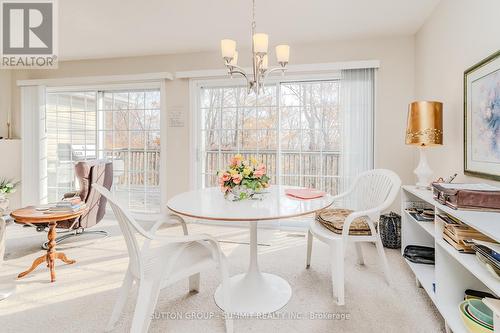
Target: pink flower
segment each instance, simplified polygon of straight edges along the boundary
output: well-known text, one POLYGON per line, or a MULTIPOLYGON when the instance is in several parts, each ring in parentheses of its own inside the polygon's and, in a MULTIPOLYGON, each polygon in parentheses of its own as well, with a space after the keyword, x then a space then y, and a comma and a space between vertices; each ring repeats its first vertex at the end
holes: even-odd
POLYGON ((228 173, 226 172, 222 174, 220 179, 224 182, 229 181, 231 179, 231 175, 228 173))
POLYGON ((257 178, 261 178, 262 176, 266 174, 266 166, 264 164, 260 164, 253 173, 253 175, 257 178))
POLYGON ((232 176, 233 183, 234 182, 236 185, 240 184, 241 180, 242 182, 242 176, 240 174, 236 174, 232 176))
POLYGON ((253 173, 254 177, 259 178, 260 178, 265 174, 265 170, 259 169, 255 170, 253 173))

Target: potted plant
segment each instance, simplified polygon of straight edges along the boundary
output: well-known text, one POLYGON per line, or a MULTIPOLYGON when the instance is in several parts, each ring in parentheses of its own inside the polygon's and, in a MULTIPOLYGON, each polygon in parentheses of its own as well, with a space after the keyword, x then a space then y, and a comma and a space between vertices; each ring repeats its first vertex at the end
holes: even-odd
POLYGON ((268 187, 270 178, 266 175, 267 167, 252 157, 248 160, 244 160, 241 154, 237 154, 231 159, 230 164, 226 170, 222 170, 217 173, 220 187, 226 199, 236 201, 254 198, 256 194, 260 193, 263 189, 268 187))
POLYGON ((15 192, 16 191, 16 187, 18 186, 20 182, 14 182, 14 181, 3 178, 0 182, 0 213, 2 213, 6 211, 9 205, 8 195, 15 192))

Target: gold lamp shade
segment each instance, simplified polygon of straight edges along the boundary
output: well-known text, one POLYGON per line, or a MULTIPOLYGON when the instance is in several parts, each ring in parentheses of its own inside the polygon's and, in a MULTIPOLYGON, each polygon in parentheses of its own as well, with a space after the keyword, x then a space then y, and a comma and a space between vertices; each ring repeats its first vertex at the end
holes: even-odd
POLYGON ((443 143, 443 118, 442 114, 443 106, 442 102, 430 101, 416 101, 409 105, 407 129, 406 132, 406 144, 411 145, 425 146, 442 145, 443 143))

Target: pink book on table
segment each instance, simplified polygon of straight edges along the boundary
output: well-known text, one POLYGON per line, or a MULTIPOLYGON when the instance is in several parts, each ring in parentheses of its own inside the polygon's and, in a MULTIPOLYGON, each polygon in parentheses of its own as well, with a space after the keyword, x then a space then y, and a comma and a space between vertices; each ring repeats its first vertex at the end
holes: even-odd
POLYGON ((305 188, 301 189, 287 189, 285 190, 285 194, 292 197, 302 199, 313 199, 323 197, 326 193, 326 192, 314 189, 310 189, 305 188))

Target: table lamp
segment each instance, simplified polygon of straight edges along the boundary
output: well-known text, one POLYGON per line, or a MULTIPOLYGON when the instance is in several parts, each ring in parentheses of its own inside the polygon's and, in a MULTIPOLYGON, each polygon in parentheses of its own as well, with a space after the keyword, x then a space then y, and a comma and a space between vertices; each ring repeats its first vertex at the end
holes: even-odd
POLYGON ((429 188, 433 172, 429 166, 427 160, 425 153, 425 148, 443 144, 443 124, 442 113, 443 103, 434 101, 416 101, 409 105, 407 126, 406 135, 406 144, 418 146, 420 153, 420 160, 418 165, 414 172, 418 179, 417 188, 429 188))

